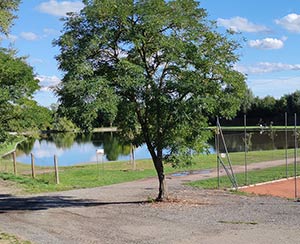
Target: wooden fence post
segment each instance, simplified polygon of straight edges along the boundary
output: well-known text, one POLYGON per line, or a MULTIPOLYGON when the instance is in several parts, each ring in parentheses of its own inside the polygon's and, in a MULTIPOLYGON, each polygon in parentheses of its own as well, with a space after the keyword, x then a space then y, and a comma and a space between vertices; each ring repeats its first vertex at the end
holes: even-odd
POLYGON ((58 156, 54 155, 54 162, 55 174, 56 184, 59 184, 59 177, 58 168, 57 157, 58 156))
POLYGON ((13 160, 14 174, 17 175, 17 171, 16 158, 16 152, 15 151, 11 154, 13 154, 13 160))
POLYGON ((35 161, 33 153, 31 153, 31 163, 32 177, 34 180, 35 176, 35 161))

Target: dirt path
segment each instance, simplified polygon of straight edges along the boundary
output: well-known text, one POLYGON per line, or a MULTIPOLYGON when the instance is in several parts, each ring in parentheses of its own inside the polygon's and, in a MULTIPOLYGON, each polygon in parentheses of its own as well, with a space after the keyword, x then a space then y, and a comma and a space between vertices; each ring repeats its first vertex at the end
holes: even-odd
MULTIPOLYGON (((300 204, 295 202, 273 197, 261 197, 232 195, 222 191, 210 191, 183 186, 184 182, 215 176, 216 172, 210 169, 193 174, 181 176, 168 176, 167 180, 172 201, 164 203, 149 203, 144 201, 157 195, 157 179, 154 178, 96 188, 75 190, 56 193, 14 197, 5 193, 0 192, 0 229, 36 243, 135 243, 140 244, 169 243, 262 243, 298 243, 300 236, 300 204)), ((252 164, 251 168, 265 167, 267 164, 252 164)), ((243 167, 236 167, 235 171, 243 170, 243 167)))

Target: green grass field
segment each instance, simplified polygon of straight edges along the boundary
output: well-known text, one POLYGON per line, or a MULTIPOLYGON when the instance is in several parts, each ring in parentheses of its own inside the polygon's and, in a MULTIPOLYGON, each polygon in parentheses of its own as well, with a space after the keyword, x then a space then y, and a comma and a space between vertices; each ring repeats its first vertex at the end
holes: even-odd
MULTIPOLYGON (((273 167, 259 170, 251 171, 248 172, 248 178, 247 176, 248 181, 248 185, 276 180, 281 179, 286 177, 286 166, 279 166, 277 167, 273 167)), ((211 179, 200 180, 202 181, 197 181, 189 183, 187 184, 189 185, 206 189, 217 189, 218 187, 218 179, 216 178, 209 178, 211 179)), ((227 176, 223 176, 221 177, 220 178, 220 188, 222 189, 231 188, 232 186, 230 181, 228 177, 227 176)), ((240 173, 235 175, 238 185, 239 186, 244 186, 245 184, 245 173, 240 173)), ((288 177, 290 177, 294 176, 294 165, 292 164, 288 166, 288 177)))
MULTIPOLYGON (((29 193, 46 192, 59 191, 80 188, 87 188, 114 184, 123 182, 127 182, 149 177, 156 177, 156 173, 153 164, 151 160, 136 160, 136 170, 132 170, 132 166, 128 161, 120 162, 113 162, 101 164, 91 164, 62 167, 59 168, 60 185, 55 184, 54 169, 49 167, 36 167, 36 179, 31 179, 31 169, 30 165, 17 163, 17 176, 13 175, 13 165, 11 161, 2 159, 0 162, 0 178, 16 182, 24 191, 29 193)), ((211 169, 216 167, 216 155, 212 154, 208 155, 199 155, 194 158, 192 165, 180 168, 174 168, 169 164, 165 164, 165 173, 167 174, 184 171, 191 171, 196 170, 211 169)), ((278 150, 274 151, 263 151, 249 152, 247 155, 247 160, 248 164, 279 159, 284 159, 285 151, 283 150, 278 150)), ((231 153, 230 155, 233 165, 244 165, 244 153, 231 153)), ((274 171, 268 170, 271 178, 276 169, 274 171)), ((289 150, 289 155, 292 155, 293 150, 289 150)), ((249 171, 249 179, 252 178, 249 171)), ((237 180, 243 182, 242 178, 237 180)), ((207 182, 214 182, 214 180, 210 180, 207 182)), ((195 185, 201 184, 203 183, 195 183, 195 185)), ((251 173, 252 174, 257 174, 257 172, 251 173)), ((214 183, 206 183, 210 184, 214 183)))

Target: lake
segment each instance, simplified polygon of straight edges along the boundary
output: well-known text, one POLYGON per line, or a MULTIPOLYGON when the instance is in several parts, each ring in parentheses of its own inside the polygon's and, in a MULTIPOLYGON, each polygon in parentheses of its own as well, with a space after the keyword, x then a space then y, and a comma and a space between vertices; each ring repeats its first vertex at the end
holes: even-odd
MULTIPOLYGON (((53 165, 53 158, 56 154, 60 166, 69 166, 82 163, 117 161, 130 161, 130 145, 122 143, 116 133, 107 132, 105 133, 90 133, 86 134, 76 133, 68 133, 46 134, 39 139, 30 139, 18 145, 17 152, 17 161, 23 163, 30 164, 31 160, 31 153, 35 156, 35 165, 46 166, 53 165), (97 158, 96 151, 99 149, 104 149, 105 154, 103 157, 99 154, 97 158)), ((285 131, 280 131, 262 130, 260 131, 248 131, 246 139, 248 146, 248 151, 266 150, 285 149, 285 131)), ((244 141, 245 139, 243 131, 225 131, 224 135, 227 147, 229 152, 237 152, 244 151, 244 141)), ((135 159, 149 159, 150 155, 145 145, 135 149, 135 159)), ((294 131, 288 131, 288 148, 294 148, 294 131)), ((215 141, 213 137, 208 141, 209 147, 209 153, 215 153, 215 141)), ((224 152, 224 147, 222 143, 220 145, 220 152, 224 152)))
MULTIPOLYGON (((59 166, 68 166, 81 163, 102 162, 125 160, 130 160, 130 153, 131 145, 126 145, 121 143, 117 135, 113 133, 87 133, 83 134, 79 133, 58 133, 56 134, 50 134, 44 135, 39 139, 30 139, 18 145, 17 150, 17 161, 28 164, 31 164, 31 153, 35 156, 35 165, 46 166, 53 165, 53 158, 55 154, 58 158, 59 166), (104 149, 105 154, 103 156, 95 154, 98 149, 104 149)), ((146 146, 142 146, 135 149, 135 159, 141 159, 150 158, 150 155, 147 150, 146 146)))

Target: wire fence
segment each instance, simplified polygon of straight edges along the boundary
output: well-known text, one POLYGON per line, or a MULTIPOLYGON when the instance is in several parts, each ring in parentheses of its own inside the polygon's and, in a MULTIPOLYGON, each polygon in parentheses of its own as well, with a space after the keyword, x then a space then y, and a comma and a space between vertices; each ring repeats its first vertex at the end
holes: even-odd
MULTIPOLYGON (((299 162, 297 153, 300 136, 297 126, 297 115, 294 114, 294 126, 288 126, 286 119, 284 124, 274 126, 258 125, 255 127, 247 127, 247 119, 245 115, 244 120, 244 126, 234 131, 233 129, 227 130, 219 124, 219 131, 216 135, 216 142, 215 149, 217 157, 218 187, 228 186, 228 178, 234 188, 260 183, 277 180, 283 178, 294 178, 295 182, 294 188, 297 188, 298 166, 299 162), (225 181, 221 176, 225 174, 227 175, 225 181)), ((289 189, 295 192, 295 198, 298 199, 298 194, 296 189, 289 189)))

